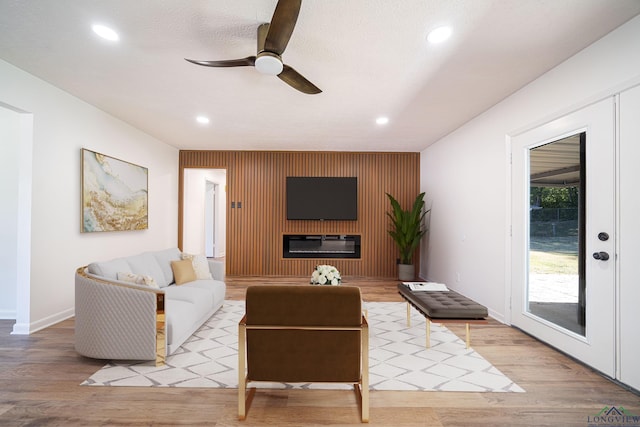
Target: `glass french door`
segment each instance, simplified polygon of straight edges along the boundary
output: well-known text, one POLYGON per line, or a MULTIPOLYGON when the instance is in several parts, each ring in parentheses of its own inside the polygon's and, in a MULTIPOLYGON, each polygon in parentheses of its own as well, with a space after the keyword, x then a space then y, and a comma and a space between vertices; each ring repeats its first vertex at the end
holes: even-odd
POLYGON ((512 141, 512 237, 511 324, 611 376, 615 375, 615 211, 615 158, 614 99, 608 99, 513 137, 512 141))
POLYGON ((585 301, 586 287, 584 246, 585 230, 585 176, 586 132, 583 131, 542 145, 529 148, 529 232, 527 311, 540 318, 585 337, 585 301))

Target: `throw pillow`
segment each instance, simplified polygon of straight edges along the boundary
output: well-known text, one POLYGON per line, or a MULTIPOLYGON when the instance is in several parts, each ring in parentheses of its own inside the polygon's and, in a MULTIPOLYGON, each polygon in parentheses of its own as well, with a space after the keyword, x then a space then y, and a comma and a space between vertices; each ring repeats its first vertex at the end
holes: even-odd
POLYGON ((117 272, 117 280, 133 283, 141 285, 144 285, 155 288, 159 288, 159 286, 153 277, 146 275, 141 275, 133 273, 127 272, 117 272))
POLYGON ((182 254, 182 259, 188 259, 192 262, 197 279, 212 279, 212 276, 210 272, 208 261, 204 255, 196 255, 185 253, 182 254))
POLYGON ((191 260, 186 259, 186 260, 171 261, 171 266, 174 276, 176 285, 182 285, 182 284, 196 280, 196 275, 191 260))

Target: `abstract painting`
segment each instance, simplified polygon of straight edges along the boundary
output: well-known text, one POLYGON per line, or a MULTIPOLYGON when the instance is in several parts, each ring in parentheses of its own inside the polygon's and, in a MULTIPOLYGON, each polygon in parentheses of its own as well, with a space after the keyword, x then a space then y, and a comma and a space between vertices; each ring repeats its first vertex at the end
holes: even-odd
POLYGON ((82 174, 82 217, 81 232, 119 231, 148 229, 148 169, 137 165, 82 148, 82 174))

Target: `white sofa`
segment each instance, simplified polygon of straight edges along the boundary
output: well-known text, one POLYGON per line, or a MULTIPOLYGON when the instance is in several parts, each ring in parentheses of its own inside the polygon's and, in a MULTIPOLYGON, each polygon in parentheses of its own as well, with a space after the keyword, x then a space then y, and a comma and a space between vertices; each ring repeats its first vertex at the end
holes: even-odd
POLYGON ((95 262, 78 269, 75 276, 75 346, 78 353, 93 358, 114 360, 155 360, 158 365, 163 364, 167 355, 171 354, 223 305, 226 289, 223 263, 196 256, 195 271, 198 275, 196 279, 176 286, 172 262, 181 260, 184 256, 176 247, 160 251, 149 252, 102 262, 95 262), (203 260, 208 268, 208 272, 202 270, 203 260))

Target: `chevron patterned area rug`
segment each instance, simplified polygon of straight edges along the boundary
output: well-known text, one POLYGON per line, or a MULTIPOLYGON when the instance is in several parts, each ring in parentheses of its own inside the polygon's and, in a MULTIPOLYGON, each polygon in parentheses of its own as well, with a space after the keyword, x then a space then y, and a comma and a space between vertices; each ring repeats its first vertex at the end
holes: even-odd
MULTIPOLYGON (((463 341, 442 325, 432 324, 431 348, 425 348, 425 319, 418 313, 412 310, 411 327, 406 325, 406 304, 401 302, 364 303, 368 313, 370 333, 370 390, 464 391, 469 392, 525 392, 522 389, 471 348, 467 350, 463 341)), ((244 313, 244 301, 225 301, 224 306, 212 317, 180 348, 168 358, 165 366, 157 367, 151 362, 109 363, 81 384, 88 386, 184 387, 203 388, 237 388, 237 343, 238 323, 244 313)), ((258 388, 348 389, 352 386, 339 384, 283 384, 251 383, 258 388)))

